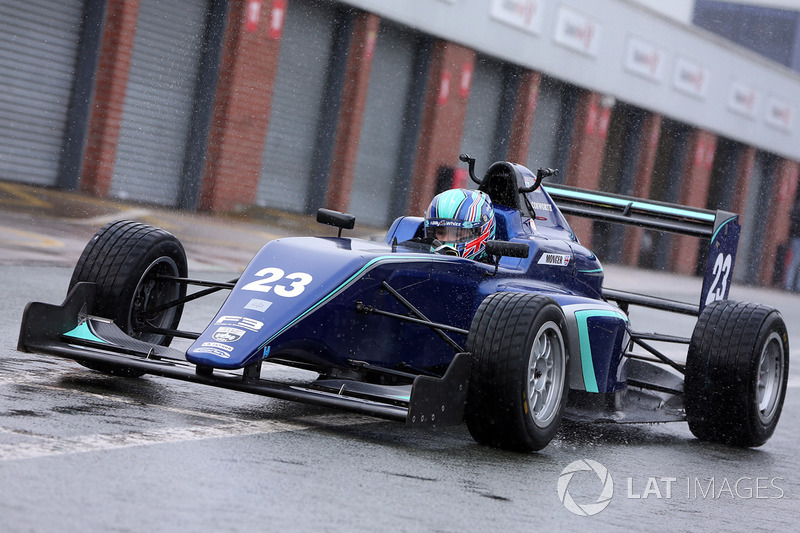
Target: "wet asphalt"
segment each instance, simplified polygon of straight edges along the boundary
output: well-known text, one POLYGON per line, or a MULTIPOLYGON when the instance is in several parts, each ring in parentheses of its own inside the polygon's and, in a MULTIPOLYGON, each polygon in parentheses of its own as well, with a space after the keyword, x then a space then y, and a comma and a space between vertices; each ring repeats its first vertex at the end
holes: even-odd
MULTIPOLYGON (((317 225, 311 217, 264 211, 221 217, 99 200, 55 191, 4 185, 0 188, 0 283, 4 289, 0 319, 0 528, 4 531, 244 531, 470 531, 587 528, 598 531, 794 530, 800 493, 800 398, 799 394, 800 296, 770 289, 734 286, 731 297, 778 307, 789 326, 793 360, 783 416, 774 437, 759 449, 739 449, 697 442, 683 423, 633 426, 566 424, 551 445, 537 454, 513 454, 474 444, 464 427, 414 431, 396 423, 154 377, 134 379, 113 378, 87 370, 71 361, 16 351, 20 315, 28 300, 58 302, 64 297, 73 264, 91 235, 107 221, 129 218, 166 228, 183 241, 190 259, 190 274, 221 280, 234 278, 253 254, 270 238, 295 235, 334 235, 335 229, 317 225), (568 465, 590 460, 604 467, 613 487, 608 506, 594 516, 576 516, 565 507, 557 487, 568 465)), ((699 291, 699 279, 606 265, 607 286, 691 301, 699 291)), ((693 320, 634 310, 632 322, 666 332, 687 335, 693 320)), ((585 473, 570 480, 569 492, 576 502, 594 502, 604 482, 585 473)), ((183 324, 189 329, 203 328, 222 300, 212 298, 186 311, 183 324)), ((360 228, 358 237, 378 236, 382 228, 360 228)))

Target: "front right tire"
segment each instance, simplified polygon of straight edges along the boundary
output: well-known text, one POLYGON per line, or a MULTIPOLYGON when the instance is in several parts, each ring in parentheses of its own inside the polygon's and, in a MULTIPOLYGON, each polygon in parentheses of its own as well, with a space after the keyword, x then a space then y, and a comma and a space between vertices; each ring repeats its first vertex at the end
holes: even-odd
MULTIPOLYGON (((154 344, 168 346, 172 339, 170 335, 148 331, 148 328, 177 329, 182 313, 182 305, 171 306, 161 310, 157 309, 185 295, 187 287, 164 277, 186 277, 188 273, 187 260, 183 246, 177 238, 165 230, 133 221, 118 221, 106 225, 97 232, 86 246, 75 267, 69 286, 70 290, 79 282, 91 282, 96 284, 97 291, 93 307, 94 314, 113 320, 120 329, 133 338, 154 344)), ((143 372, 113 365, 100 363, 81 363, 88 367, 106 373, 130 377, 141 376, 143 372)))
POLYGON ((544 448, 553 438, 560 425, 567 399, 569 358, 565 342, 565 319, 560 307, 553 299, 540 295, 521 293, 496 293, 487 297, 478 308, 469 331, 465 349, 474 355, 465 409, 465 421, 472 437, 479 443, 513 451, 535 451, 544 448))

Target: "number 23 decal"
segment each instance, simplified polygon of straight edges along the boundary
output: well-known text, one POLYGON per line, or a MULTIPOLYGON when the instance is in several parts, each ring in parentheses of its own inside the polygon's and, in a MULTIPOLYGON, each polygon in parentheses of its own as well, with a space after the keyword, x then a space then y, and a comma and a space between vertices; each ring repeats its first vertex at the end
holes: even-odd
POLYGON ((714 301, 723 299, 728 285, 728 279, 731 271, 732 257, 730 254, 723 254, 718 254, 713 267, 714 280, 709 290, 705 303, 707 305, 714 301))
POLYGON ((312 275, 302 272, 297 272, 286 275, 283 269, 275 267, 268 267, 258 271, 255 275, 261 279, 246 284, 242 289, 267 293, 274 288, 274 292, 277 296, 286 297, 295 297, 301 294, 305 288, 313 279, 312 275), (281 279, 289 280, 289 284, 284 283, 276 284, 281 279))

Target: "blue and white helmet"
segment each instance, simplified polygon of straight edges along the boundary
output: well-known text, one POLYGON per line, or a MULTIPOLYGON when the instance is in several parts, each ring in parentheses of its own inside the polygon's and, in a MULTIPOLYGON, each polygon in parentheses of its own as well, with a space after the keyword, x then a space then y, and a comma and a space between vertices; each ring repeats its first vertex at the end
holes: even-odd
POLYGON ((435 196, 426 212, 424 224, 426 237, 434 238, 456 250, 459 256, 471 259, 481 259, 485 251, 485 241, 493 239, 495 234, 495 221, 494 210, 489 196, 485 193, 477 190, 463 189, 452 189, 435 196))

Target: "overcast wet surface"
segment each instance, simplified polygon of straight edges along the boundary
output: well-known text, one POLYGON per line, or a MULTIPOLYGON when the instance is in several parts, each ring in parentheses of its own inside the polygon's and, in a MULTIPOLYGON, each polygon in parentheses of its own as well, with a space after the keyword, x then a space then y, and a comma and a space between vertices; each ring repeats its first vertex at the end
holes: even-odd
MULTIPOLYGON (((59 358, 15 351, 21 315, 27 301, 61 302, 71 274, 69 266, 24 266, 8 260, 0 269, 4 306, 0 324, 0 508, 4 531, 101 530, 276 530, 429 531, 484 530, 523 531, 547 527, 589 527, 594 530, 653 529, 687 530, 713 526, 714 530, 790 530, 794 528, 800 484, 796 443, 800 440, 797 357, 800 342, 800 296, 777 291, 733 286, 732 298, 763 303, 780 308, 789 326, 793 362, 783 415, 774 437, 759 449, 739 449, 697 442, 684 423, 633 426, 565 424, 553 442, 538 454, 516 454, 478 446, 463 427, 412 431, 401 424, 155 377, 128 379, 108 377, 59 358), (567 466, 580 459, 607 469, 606 483, 614 483, 608 506, 592 517, 575 516, 561 501, 557 482, 567 466)), ((607 266, 607 286, 692 301, 699 290, 699 279, 607 266)), ((632 310, 635 328, 689 335, 693 320, 645 310, 632 310)), ((569 498, 581 505, 596 503, 605 484, 592 471, 580 471, 568 483, 569 498)), ((227 281, 238 274, 227 266, 237 253, 227 254, 217 246, 217 262, 195 264, 190 274, 227 281)), ((221 302, 212 298, 186 311, 183 325, 189 329, 202 328, 221 302)))

